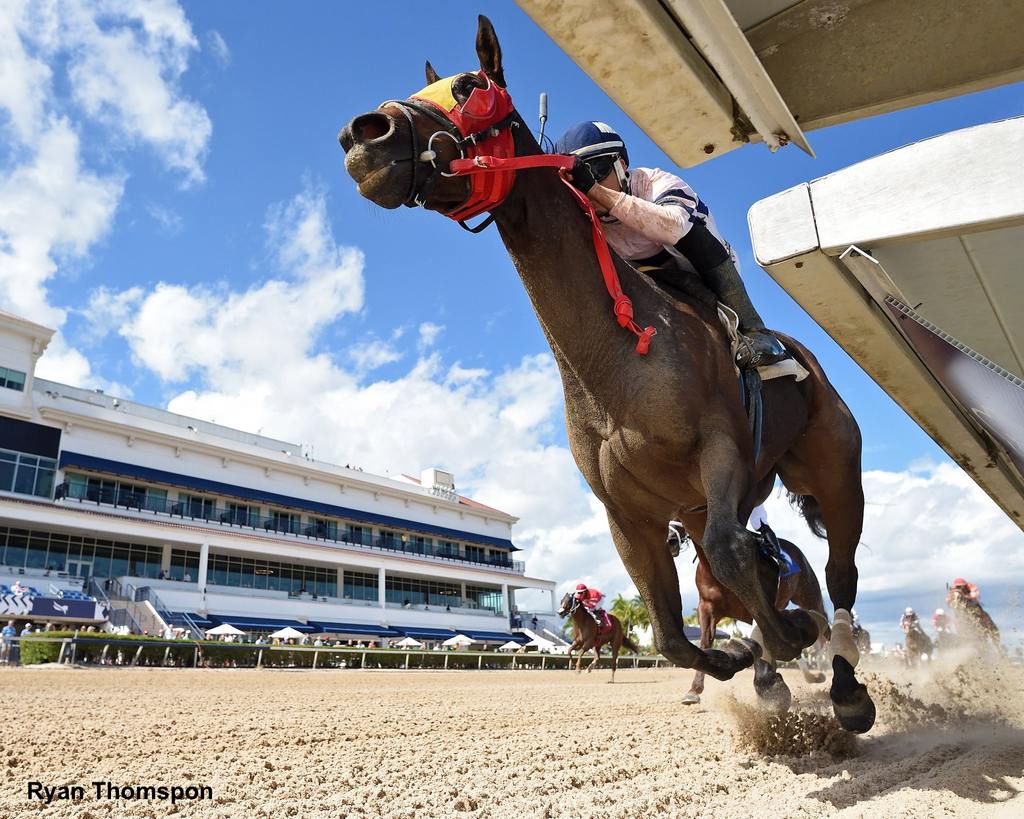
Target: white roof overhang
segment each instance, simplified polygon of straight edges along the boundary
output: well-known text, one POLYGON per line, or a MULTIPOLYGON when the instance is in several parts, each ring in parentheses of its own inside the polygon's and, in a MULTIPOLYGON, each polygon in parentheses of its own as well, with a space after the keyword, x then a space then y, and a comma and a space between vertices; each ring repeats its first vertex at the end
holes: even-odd
POLYGON ((765 269, 895 401, 1024 529, 1024 298, 1021 264, 1024 244, 1024 117, 964 129, 906 146, 757 202, 747 215, 756 259, 765 269), (971 388, 958 378, 973 369, 981 380, 971 388))
POLYGON ((1024 45, 1019 4, 1000 0, 931 0, 921 3, 880 0, 538 0, 517 0, 518 5, 680 166, 691 167, 750 141, 763 141, 772 149, 791 141, 810 153, 805 131, 1024 79, 1024 45))

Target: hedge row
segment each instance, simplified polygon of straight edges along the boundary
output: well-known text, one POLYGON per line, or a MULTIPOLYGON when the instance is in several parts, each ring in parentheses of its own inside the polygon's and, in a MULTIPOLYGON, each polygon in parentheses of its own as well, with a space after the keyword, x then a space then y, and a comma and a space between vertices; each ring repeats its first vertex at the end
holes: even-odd
MULTIPOLYGON (((230 644, 214 641, 191 641, 171 642, 151 636, 79 633, 80 637, 107 641, 106 661, 117 664, 162 665, 193 666, 196 646, 200 648, 199 665, 206 667, 256 667, 260 650, 264 648, 261 666, 271 668, 312 668, 315 654, 317 668, 360 668, 365 655, 367 668, 405 668, 406 652, 400 649, 352 649, 341 651, 326 647, 318 652, 312 647, 290 650, 250 644, 230 644)), ((535 654, 522 655, 482 654, 457 652, 409 653, 409 668, 444 668, 446 661, 449 669, 477 668, 494 669, 511 668, 514 660, 516 668, 566 668, 565 658, 535 654)), ((46 638, 69 638, 77 635, 73 632, 61 631, 29 636, 21 639, 21 664, 26 665, 58 661, 62 644, 46 638)), ((103 657, 104 643, 78 643, 75 647, 75 663, 98 664, 103 657)), ((64 651, 66 660, 71 652, 70 646, 64 651)), ((622 660, 622 665, 631 664, 631 660, 622 660)))

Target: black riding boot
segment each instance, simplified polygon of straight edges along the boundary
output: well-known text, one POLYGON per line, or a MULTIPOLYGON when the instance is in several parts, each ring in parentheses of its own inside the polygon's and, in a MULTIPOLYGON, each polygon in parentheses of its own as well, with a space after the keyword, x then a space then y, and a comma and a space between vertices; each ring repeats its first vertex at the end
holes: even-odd
POLYGON ((730 257, 716 266, 702 273, 702 279, 713 292, 718 300, 733 310, 738 315, 741 346, 736 355, 737 364, 742 368, 752 367, 777 361, 785 356, 786 348, 764 325, 763 321, 752 304, 737 269, 730 257))

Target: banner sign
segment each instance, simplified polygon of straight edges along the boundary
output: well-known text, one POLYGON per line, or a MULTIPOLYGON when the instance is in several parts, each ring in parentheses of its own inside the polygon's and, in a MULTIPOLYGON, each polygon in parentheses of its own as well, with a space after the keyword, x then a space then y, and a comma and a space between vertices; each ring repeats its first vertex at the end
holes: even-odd
POLYGON ((106 620, 106 612, 100 604, 91 600, 74 600, 51 597, 5 594, 0 596, 0 617, 28 617, 40 619, 48 619, 63 618, 79 620, 106 620))
POLYGON ((885 306, 926 366, 947 392, 1006 453, 1019 472, 1024 475, 1024 381, 950 336, 895 298, 886 296, 885 306))

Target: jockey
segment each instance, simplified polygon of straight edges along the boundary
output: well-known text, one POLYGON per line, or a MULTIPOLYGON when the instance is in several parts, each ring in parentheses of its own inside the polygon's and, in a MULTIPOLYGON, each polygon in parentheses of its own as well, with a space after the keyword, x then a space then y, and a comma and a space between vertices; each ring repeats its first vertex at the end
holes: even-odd
POLYGON ((950 631, 950 624, 949 617, 942 608, 937 608, 932 618, 933 626, 936 632, 940 633, 950 631))
POLYGON ((980 603, 980 590, 976 584, 970 583, 962 578, 955 578, 950 586, 950 592, 959 592, 964 600, 969 603, 974 604, 980 603))
POLYGON ((603 609, 598 606, 603 598, 603 594, 596 589, 588 588, 584 583, 578 583, 575 591, 574 596, 581 603, 585 609, 594 619, 598 626, 603 627, 604 623, 601 614, 603 614, 603 609))
POLYGON ((621 136, 603 122, 584 122, 571 127, 555 144, 553 152, 576 156, 571 179, 573 185, 592 200, 603 223, 608 242, 617 254, 636 268, 677 289, 683 289, 687 273, 696 273, 719 301, 734 311, 739 319, 742 346, 736 357, 741 368, 782 360, 786 348, 767 328, 752 304, 741 279, 731 247, 720 234, 708 207, 682 179, 661 169, 638 167, 629 170, 629 157, 621 136))
POLYGON ((900 626, 905 630, 911 629, 917 627, 920 625, 918 616, 912 607, 907 607, 900 620, 900 626))

